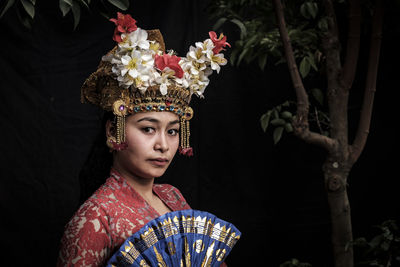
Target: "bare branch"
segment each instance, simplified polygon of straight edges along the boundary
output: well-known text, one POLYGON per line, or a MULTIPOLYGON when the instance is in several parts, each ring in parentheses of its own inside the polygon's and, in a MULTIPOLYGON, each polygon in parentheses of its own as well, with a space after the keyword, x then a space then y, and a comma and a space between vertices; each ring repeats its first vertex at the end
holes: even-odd
POLYGON ((320 146, 330 151, 334 145, 334 140, 321 134, 309 131, 308 117, 309 113, 309 104, 308 97, 298 70, 288 33, 284 16, 283 6, 282 5, 281 0, 274 0, 276 14, 280 33, 290 74, 297 98, 297 118, 293 123, 295 135, 306 142, 320 146))
POLYGON ((351 161, 354 162, 358 159, 365 146, 370 127, 374 97, 376 89, 376 84, 380 51, 382 35, 383 13, 383 0, 377 0, 373 17, 371 39, 370 44, 369 59, 367 75, 361 114, 355 139, 353 144, 351 147, 351 161))
POLYGON ((348 101, 348 90, 343 85, 342 80, 341 49, 337 25, 337 21, 334 6, 332 0, 324 0, 324 5, 327 17, 328 25, 328 29, 322 39, 323 48, 326 56, 327 93, 327 96, 331 126, 330 134, 331 138, 337 139, 343 149, 347 150, 348 142, 348 123, 347 119, 348 101))
POLYGON ((296 123, 294 126, 294 132, 296 136, 303 140, 307 143, 311 144, 316 145, 325 149, 329 152, 333 150, 336 146, 336 140, 318 133, 313 132, 311 131, 307 128, 303 128, 297 127, 296 123))
POLYGON ((348 14, 349 27, 347 40, 346 57, 344 62, 343 71, 343 84, 344 88, 349 89, 351 88, 355 76, 357 65, 359 53, 360 41, 360 33, 361 15, 360 0, 350 0, 349 3, 349 16, 348 14))
POLYGON ((277 18, 279 30, 283 45, 287 62, 293 85, 294 86, 297 98, 297 114, 306 125, 308 125, 308 111, 309 105, 308 96, 306 92, 296 64, 294 55, 293 51, 289 37, 285 20, 283 8, 281 0, 274 0, 275 7, 275 11, 277 18))

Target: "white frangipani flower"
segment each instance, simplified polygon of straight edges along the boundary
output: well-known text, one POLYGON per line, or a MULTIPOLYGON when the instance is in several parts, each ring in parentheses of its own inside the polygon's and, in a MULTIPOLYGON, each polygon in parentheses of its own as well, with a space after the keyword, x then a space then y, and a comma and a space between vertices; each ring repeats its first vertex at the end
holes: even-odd
POLYGON ((210 61, 211 67, 212 70, 216 70, 218 74, 220 70, 220 66, 226 65, 227 63, 227 59, 225 59, 223 53, 217 54, 211 53, 213 54, 208 54, 207 56, 210 61))
MULTIPOLYGON (((153 40, 147 40, 148 36, 147 31, 138 28, 135 31, 121 35, 122 42, 119 43, 117 48, 114 53, 105 56, 101 59, 112 63, 112 71, 116 76, 121 87, 127 88, 133 86, 144 92, 150 86, 158 86, 162 95, 168 94, 168 87, 174 83, 183 88, 187 88, 190 92, 202 97, 205 89, 209 83, 208 77, 213 71, 220 72, 220 66, 228 64, 223 54, 214 54, 213 49, 216 47, 211 39, 207 39, 202 42, 196 42, 195 46, 191 46, 185 57, 182 57, 178 64, 183 69, 183 76, 179 78, 175 76, 176 66, 174 67, 175 71, 167 66, 160 70, 155 67, 155 56, 163 56, 164 52, 160 50, 160 44, 153 40)), ((173 55, 175 51, 169 51, 168 54, 173 55)), ((171 64, 166 61, 165 64, 171 64)))
POLYGON ((166 95, 167 93, 167 88, 170 84, 170 81, 173 76, 174 78, 174 74, 175 72, 167 67, 163 71, 156 79, 157 84, 160 84, 160 91, 162 95, 166 95))
POLYGON ((196 47, 201 49, 204 52, 202 53, 207 53, 207 51, 213 51, 211 50, 215 47, 211 39, 206 39, 205 41, 201 42, 197 42, 195 43, 196 47))
POLYGON ((133 48, 138 47, 145 50, 148 49, 149 49, 150 45, 149 41, 147 39, 148 35, 147 31, 139 28, 136 31, 132 32, 129 36, 129 41, 131 45, 133 48))
POLYGON ((194 61, 198 63, 202 64, 206 61, 206 57, 203 52, 203 51, 200 47, 196 47, 190 46, 189 51, 186 56, 188 60, 194 61))

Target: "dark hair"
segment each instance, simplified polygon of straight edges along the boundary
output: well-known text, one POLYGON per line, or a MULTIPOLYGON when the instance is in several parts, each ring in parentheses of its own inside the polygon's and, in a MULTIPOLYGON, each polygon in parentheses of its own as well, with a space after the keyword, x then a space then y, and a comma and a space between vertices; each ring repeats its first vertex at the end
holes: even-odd
POLYGON ((113 161, 113 157, 108 148, 106 144, 106 122, 109 120, 114 122, 114 114, 111 112, 105 112, 102 117, 101 122, 102 124, 94 142, 91 148, 91 150, 79 174, 80 185, 81 189, 80 198, 80 203, 82 203, 94 193, 105 181, 109 177, 110 171, 113 161))

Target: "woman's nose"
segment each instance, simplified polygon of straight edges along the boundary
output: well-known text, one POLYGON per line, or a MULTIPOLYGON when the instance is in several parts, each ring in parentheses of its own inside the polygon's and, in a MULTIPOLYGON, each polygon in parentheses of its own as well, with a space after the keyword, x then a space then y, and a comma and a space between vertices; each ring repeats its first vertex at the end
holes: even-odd
POLYGON ((169 150, 169 147, 166 134, 161 133, 157 135, 157 137, 154 148, 156 150, 158 150, 162 152, 165 152, 169 150))

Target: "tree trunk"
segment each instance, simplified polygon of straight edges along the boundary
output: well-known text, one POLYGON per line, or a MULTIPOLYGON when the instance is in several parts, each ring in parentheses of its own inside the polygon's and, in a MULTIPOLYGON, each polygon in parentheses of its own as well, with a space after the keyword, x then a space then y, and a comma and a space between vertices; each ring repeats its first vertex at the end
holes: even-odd
POLYGON ((344 163, 337 160, 337 158, 329 155, 323 167, 325 182, 325 187, 327 194, 328 203, 330 208, 331 224, 331 234, 335 267, 353 267, 354 264, 353 259, 353 251, 352 246, 347 244, 353 240, 352 233, 350 206, 348 198, 346 184, 347 186, 347 179, 350 168, 344 163))

